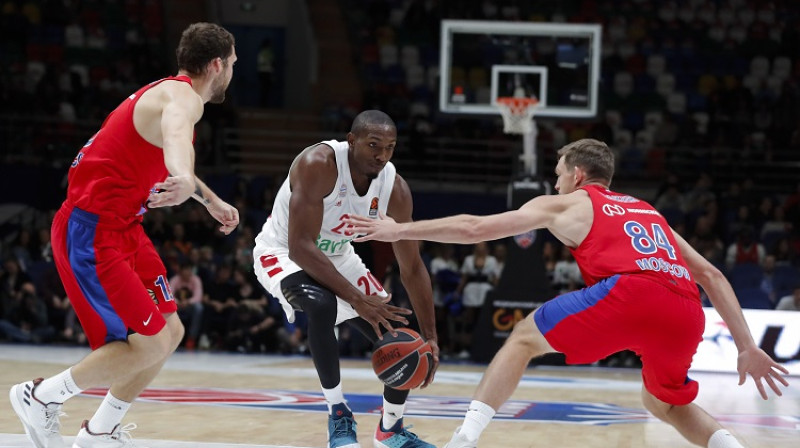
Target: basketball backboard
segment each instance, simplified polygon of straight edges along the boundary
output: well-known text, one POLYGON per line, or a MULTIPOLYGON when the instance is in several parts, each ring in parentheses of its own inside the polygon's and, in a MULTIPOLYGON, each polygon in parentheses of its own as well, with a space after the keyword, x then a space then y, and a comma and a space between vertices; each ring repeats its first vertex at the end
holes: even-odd
POLYGON ((594 117, 598 107, 598 84, 600 69, 601 26, 596 24, 574 24, 457 20, 443 20, 441 28, 441 58, 440 109, 444 112, 468 114, 497 114, 498 110, 494 104, 497 97, 513 96, 515 89, 524 88, 527 96, 536 96, 540 102, 535 116, 564 117, 594 117))

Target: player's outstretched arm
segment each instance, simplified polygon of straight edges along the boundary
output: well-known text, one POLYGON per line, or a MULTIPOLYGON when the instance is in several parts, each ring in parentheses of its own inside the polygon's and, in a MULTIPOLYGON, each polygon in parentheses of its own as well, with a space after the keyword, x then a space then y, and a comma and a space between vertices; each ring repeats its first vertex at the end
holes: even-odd
POLYGON ((782 393, 776 381, 788 387, 788 383, 781 373, 788 374, 788 370, 773 360, 761 349, 757 346, 752 336, 732 287, 722 273, 689 245, 678 233, 673 230, 680 251, 695 281, 703 287, 713 305, 727 325, 739 352, 737 367, 739 374, 739 385, 743 385, 748 374, 752 377, 761 396, 766 400, 768 396, 762 381, 766 382, 776 395, 781 397, 782 393))
POLYGON ((446 243, 473 244, 478 242, 494 240, 523 233, 532 229, 547 227, 553 221, 557 214, 565 209, 565 204, 562 198, 555 196, 540 196, 524 204, 520 209, 487 216, 459 215, 443 218, 403 223, 398 223, 384 216, 377 220, 359 216, 353 216, 347 222, 353 226, 355 233, 363 235, 354 241, 378 240, 391 242, 405 239, 437 241, 446 243))

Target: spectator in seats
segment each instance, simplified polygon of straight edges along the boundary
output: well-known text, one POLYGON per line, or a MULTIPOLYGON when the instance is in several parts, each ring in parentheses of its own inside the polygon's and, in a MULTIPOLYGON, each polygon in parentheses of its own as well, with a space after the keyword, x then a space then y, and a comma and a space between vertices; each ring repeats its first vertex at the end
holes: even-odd
POLYGON ((735 214, 727 224, 727 233, 732 239, 737 237, 741 233, 746 230, 749 231, 754 232, 750 207, 746 205, 742 204, 735 210, 735 214))
POLYGON ((208 226, 207 222, 205 219, 203 210, 199 204, 188 204, 186 216, 182 223, 184 231, 185 239, 191 243, 193 247, 209 240, 214 233, 214 229, 208 226))
POLYGON ((450 314, 445 298, 454 292, 460 283, 459 263, 455 256, 454 246, 450 244, 435 244, 433 248, 434 256, 431 261, 429 270, 432 282, 433 296, 437 332, 441 349, 447 353, 452 353, 454 349, 453 344, 454 340, 449 318, 450 314))
POLYGON ((45 268, 40 281, 39 287, 40 295, 46 304, 49 322, 61 339, 67 341, 74 342, 75 335, 81 333, 81 331, 75 331, 76 317, 65 291, 54 264, 51 264, 45 268))
POLYGON ((239 303, 231 314, 228 324, 228 329, 225 333, 225 339, 224 346, 226 350, 244 353, 264 353, 276 351, 279 344, 278 333, 280 322, 275 316, 265 314, 262 308, 245 303, 239 303))
POLYGON ((237 269, 243 269, 247 272, 252 273, 253 267, 253 246, 251 243, 253 239, 249 236, 243 234, 236 239, 234 250, 234 263, 237 267, 237 269))
POLYGON ((684 197, 681 193, 678 185, 673 184, 669 184, 660 196, 659 195, 654 205, 656 209, 662 212, 666 210, 684 212, 686 208, 686 201, 684 197))
POLYGON ((706 215, 699 217, 695 225, 694 232, 689 242, 694 249, 710 262, 718 266, 724 261, 724 246, 722 242, 714 231, 711 225, 711 218, 706 215))
POLYGON ((493 246, 493 250, 492 253, 497 261, 497 277, 498 283, 502 275, 504 269, 506 261, 508 250, 506 243, 502 241, 493 246))
POLYGON ((270 106, 271 88, 272 90, 275 58, 270 39, 263 39, 261 47, 257 55, 257 67, 259 83, 260 105, 263 109, 270 106))
POLYGON ((583 278, 578 265, 567 246, 562 246, 561 250, 560 259, 555 264, 553 275, 553 287, 561 294, 576 290, 584 286, 583 278))
POLYGON ((772 208, 772 213, 768 220, 763 223, 760 234, 762 239, 770 234, 788 234, 793 228, 792 223, 786 220, 784 208, 777 206, 772 208))
POLYGON ((35 252, 34 245, 31 238, 31 234, 29 230, 25 228, 20 228, 15 241, 11 250, 12 255, 16 260, 21 270, 24 271, 28 269, 33 262, 35 252))
POLYGON ((203 284, 199 276, 194 273, 194 266, 184 261, 180 266, 179 272, 169 280, 171 286, 178 310, 178 314, 185 328, 187 329, 185 341, 185 345, 186 349, 191 350, 195 348, 199 336, 202 329, 203 305, 203 284))
POLYGON ((687 214, 690 214, 701 211, 708 200, 715 200, 716 196, 712 189, 713 185, 713 181, 709 175, 705 173, 701 173, 698 177, 693 188, 689 191, 687 193, 685 197, 687 214))
MULTIPOLYGON (((785 212, 786 219, 790 222, 799 223, 800 221, 800 182, 798 182, 796 186, 795 192, 786 198, 783 204, 783 208, 785 212)), ((800 128, 798 128, 797 134, 800 136, 800 128)), ((800 142, 800 137, 798 139, 800 142)))
POLYGON ((0 298, 9 297, 9 298, 18 297, 21 293, 23 284, 31 282, 31 280, 27 273, 22 270, 18 261, 14 258, 7 258, 4 264, 4 272, 0 276, 0 298))
POLYGON ((38 229, 38 244, 36 257, 39 260, 47 262, 52 262, 53 260, 51 243, 50 238, 50 229, 46 227, 38 229))
POLYGON ((172 233, 166 221, 166 215, 164 210, 159 209, 150 209, 145 215, 143 223, 145 230, 157 248, 172 238, 172 233))
POLYGON ((775 309, 782 311, 800 311, 800 285, 793 290, 792 294, 782 297, 779 301, 775 309))
POLYGON ((790 243, 789 237, 783 237, 777 241, 773 250, 771 253, 774 255, 776 262, 776 266, 792 266, 797 260, 797 255, 790 243))
POLYGON ((763 274, 759 288, 759 289, 766 294, 771 304, 775 306, 778 300, 775 281, 775 273, 776 261, 774 255, 765 255, 762 267, 763 274))
POLYGON ((726 256, 726 266, 729 271, 734 265, 748 263, 752 263, 762 265, 766 253, 763 245, 754 239, 754 230, 750 227, 744 227, 739 232, 736 241, 729 245, 726 256))
POLYGON ((21 285, 20 290, 17 294, 8 298, 3 306, 4 312, 0 324, 0 337, 5 337, 14 342, 29 342, 36 343, 49 342, 54 338, 55 330, 48 324, 47 305, 38 295, 32 282, 26 282, 21 285))
POLYGON ((203 299, 204 308, 203 325, 203 334, 206 335, 210 342, 210 346, 215 347, 220 347, 224 336, 230 316, 233 310, 237 305, 238 290, 232 279, 232 266, 226 263, 217 267, 215 278, 210 284, 205 285, 205 293, 203 299))
POLYGON ((488 243, 480 242, 474 245, 472 254, 466 256, 462 264, 461 271, 462 278, 458 290, 462 300, 464 311, 460 319, 460 327, 457 334, 461 347, 458 357, 462 359, 467 359, 471 356, 470 351, 472 344, 472 336, 479 312, 485 301, 487 293, 495 287, 497 282, 497 261, 494 256, 490 255, 488 243))
POLYGON ((768 196, 761 197, 758 207, 754 210, 753 217, 753 223, 757 234, 762 236, 764 225, 773 218, 774 212, 777 207, 774 206, 774 202, 772 198, 768 196))
POLYGON ((186 239, 185 228, 182 223, 179 222, 172 225, 172 237, 163 244, 163 249, 166 251, 174 249, 180 253, 182 257, 186 257, 193 246, 192 242, 186 239))
POLYGON ((673 147, 676 143, 678 139, 678 127, 672 114, 665 113, 661 122, 655 130, 654 135, 654 146, 665 148, 673 147))

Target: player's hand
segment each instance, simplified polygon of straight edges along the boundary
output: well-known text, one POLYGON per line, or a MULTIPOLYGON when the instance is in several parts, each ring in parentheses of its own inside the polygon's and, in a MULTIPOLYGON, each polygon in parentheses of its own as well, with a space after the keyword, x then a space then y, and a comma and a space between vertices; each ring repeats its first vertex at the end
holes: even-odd
POLYGON ((357 242, 362 242, 372 240, 390 242, 399 241, 399 231, 401 224, 396 223, 392 218, 380 213, 380 219, 373 219, 357 215, 352 215, 343 221, 353 227, 349 230, 359 236, 353 241, 357 242))
POLYGON ((437 340, 433 339, 428 339, 427 342, 431 348, 432 352, 432 357, 433 363, 430 369, 429 373, 421 387, 421 388, 425 388, 433 382, 435 374, 438 368, 439 364, 439 355, 440 351, 437 340))
POLYGON ((218 230, 228 236, 239 224, 239 213, 237 209, 219 198, 215 198, 207 207, 209 214, 222 225, 218 230))
POLYGON ((390 321, 400 322, 407 326, 408 320, 403 316, 413 313, 408 309, 390 305, 391 295, 384 297, 373 295, 368 296, 364 295, 361 299, 351 304, 360 317, 366 320, 372 326, 378 337, 381 341, 383 332, 380 327, 382 326, 393 335, 396 335, 396 331, 390 323, 390 321))
POLYGON ((776 394, 781 397, 782 393, 776 382, 777 381, 788 387, 788 383, 781 373, 788 375, 788 370, 776 362, 760 348, 754 346, 741 352, 738 354, 737 368, 739 375, 739 385, 745 384, 747 373, 752 377, 761 396, 765 401, 769 398, 762 382, 762 378, 776 394))
POLYGON ((196 189, 196 185, 194 176, 170 176, 164 181, 154 185, 154 189, 157 193, 151 193, 148 198, 147 207, 152 208, 171 206, 179 205, 189 199, 196 189))

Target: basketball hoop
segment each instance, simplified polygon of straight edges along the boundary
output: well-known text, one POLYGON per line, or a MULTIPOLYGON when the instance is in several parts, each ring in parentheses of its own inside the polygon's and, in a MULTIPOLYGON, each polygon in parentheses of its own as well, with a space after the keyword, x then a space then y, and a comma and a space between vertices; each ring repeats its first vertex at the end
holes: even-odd
POLYGON ((498 97, 496 101, 496 106, 499 107, 504 123, 504 132, 508 134, 527 134, 532 132, 534 127, 532 118, 539 103, 538 99, 529 97, 517 97, 498 97))

